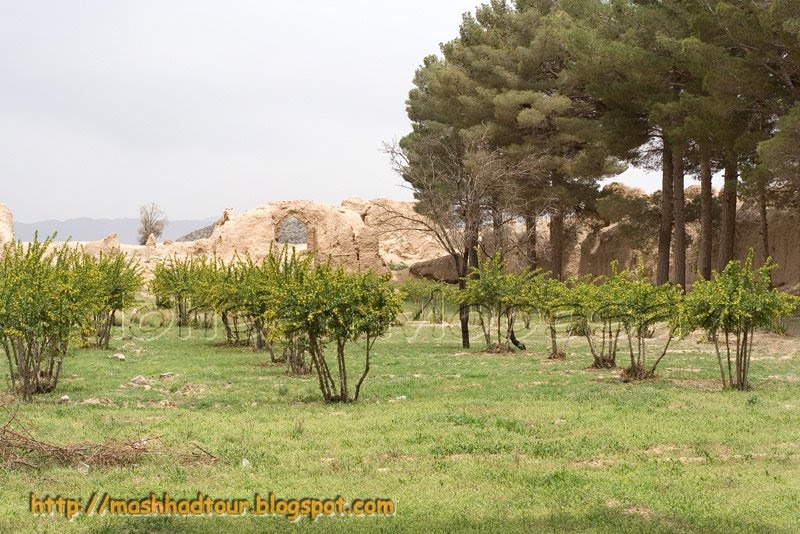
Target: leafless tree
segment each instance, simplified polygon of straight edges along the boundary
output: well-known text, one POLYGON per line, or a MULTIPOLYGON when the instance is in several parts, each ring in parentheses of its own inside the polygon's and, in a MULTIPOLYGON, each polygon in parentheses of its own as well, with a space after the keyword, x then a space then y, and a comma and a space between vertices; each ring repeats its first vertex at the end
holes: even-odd
POLYGON ((139 245, 145 245, 151 234, 156 238, 160 237, 163 233, 164 229, 168 223, 165 212, 154 202, 141 206, 140 209, 140 226, 138 231, 139 245))
MULTIPOLYGON (((432 236, 453 260, 461 290, 465 287, 467 278, 477 263, 482 227, 490 225, 495 239, 502 242, 502 236, 507 225, 519 211, 513 208, 515 181, 531 172, 531 158, 519 158, 513 162, 500 150, 489 144, 486 132, 456 132, 447 127, 415 137, 409 144, 385 143, 384 150, 391 158, 393 168, 410 186, 417 201, 414 214, 394 209, 389 203, 383 204, 383 221, 390 227, 397 230, 422 232, 432 236)), ((462 346, 469 349, 469 306, 462 305, 459 312, 462 332, 462 346)))

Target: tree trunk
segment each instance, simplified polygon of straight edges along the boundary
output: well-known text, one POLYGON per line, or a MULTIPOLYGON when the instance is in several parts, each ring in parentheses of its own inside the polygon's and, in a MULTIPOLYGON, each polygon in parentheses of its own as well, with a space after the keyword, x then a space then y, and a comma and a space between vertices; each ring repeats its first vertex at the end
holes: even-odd
POLYGON ((549 231, 551 250, 551 273, 553 277, 559 280, 563 279, 564 217, 564 213, 563 192, 559 190, 563 184, 563 177, 555 173, 552 178, 552 184, 556 198, 556 203, 551 215, 549 231))
POLYGON ((551 316, 548 319, 548 323, 551 346, 550 359, 558 359, 561 355, 558 347, 557 338, 557 332, 556 327, 555 318, 551 316))
MULTIPOLYGON (((459 315, 461 330, 462 348, 466 349, 470 349, 470 335, 469 331, 470 305, 461 303, 459 307, 459 315)), ((465 257, 461 257, 454 255, 453 257, 459 277, 458 284, 459 291, 464 291, 466 287, 467 277, 469 270, 469 254, 465 257)))
POLYGON ((686 218, 685 207, 685 182, 683 158, 683 145, 675 148, 673 155, 673 170, 674 182, 673 186, 674 204, 675 240, 674 260, 675 264, 675 282, 685 290, 686 288, 686 233, 685 222, 686 218))
POLYGON ((718 270, 721 272, 734 257, 735 246, 738 176, 738 161, 732 149, 728 149, 726 153, 724 180, 722 220, 722 227, 718 260, 718 270))
POLYGON ((227 343, 232 344, 233 342, 233 333, 230 326, 228 319, 228 315, 226 311, 221 311, 221 318, 224 328, 226 335, 227 343))
POLYGON ((538 217, 534 214, 525 215, 526 233, 526 258, 531 269, 534 270, 538 267, 537 246, 537 225, 538 217))
POLYGON ((370 337, 368 333, 366 339, 365 362, 365 367, 363 372, 356 386, 355 393, 353 400, 358 402, 360 395, 361 387, 368 374, 370 370, 370 354, 372 342, 370 337))
MULTIPOLYGON (((797 238, 798 236, 798 243, 800 243, 800 185, 796 192, 796 205, 795 207, 797 211, 798 218, 796 230, 798 233, 797 238)), ((800 258, 797 259, 800 260, 800 258)))
POLYGON ((316 370, 320 388, 323 398, 326 403, 331 402, 331 392, 328 379, 330 375, 326 375, 327 367, 322 359, 320 352, 319 345, 315 336, 312 334, 309 338, 309 347, 312 359, 313 365, 316 370))
POLYGON ((699 267, 700 274, 703 279, 709 280, 711 276, 712 264, 712 201, 713 203, 711 160, 709 148, 707 142, 703 142, 700 146, 700 182, 701 180, 700 215, 701 221, 699 267))
POLYGON ((561 207, 558 207, 552 216, 550 227, 550 238, 552 250, 552 257, 551 261, 552 265, 552 276, 559 280, 563 279, 563 237, 564 215, 561 207))
POLYGON ((762 257, 762 263, 764 263, 770 255, 769 250, 768 215, 767 210, 766 184, 763 180, 759 180, 758 187, 759 216, 760 220, 761 253, 762 257))
POLYGON ((661 207, 662 209, 659 232, 657 275, 657 283, 660 285, 669 282, 670 250, 672 238, 673 210, 673 159, 672 148, 665 139, 662 151, 662 190, 661 207))
POLYGON ((505 236, 504 217, 502 210, 498 209, 497 207, 493 207, 491 211, 492 217, 493 241, 494 253, 500 252, 504 256, 506 255, 507 247, 505 236))
POLYGON ((340 385, 339 389, 340 397, 340 401, 346 403, 350 401, 348 386, 348 380, 346 366, 345 341, 341 340, 337 340, 337 353, 339 376, 340 385))

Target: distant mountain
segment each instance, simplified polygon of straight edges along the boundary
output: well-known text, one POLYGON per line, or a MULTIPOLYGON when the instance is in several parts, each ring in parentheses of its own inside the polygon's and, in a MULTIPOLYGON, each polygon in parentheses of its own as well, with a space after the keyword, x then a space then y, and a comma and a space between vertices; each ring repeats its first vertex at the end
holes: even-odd
MULTIPOLYGON (((137 244, 138 236, 139 220, 134 218, 106 219, 77 218, 62 221, 54 220, 41 221, 32 223, 15 222, 14 227, 16 238, 25 241, 32 241, 35 233, 38 229, 40 239, 57 232, 57 240, 61 241, 69 239, 73 241, 93 241, 102 239, 113 233, 117 234, 121 243, 126 244, 137 244)), ((160 240, 175 240, 206 226, 216 221, 215 216, 199 220, 170 220, 160 240)))
POLYGON ((175 241, 180 242, 184 242, 193 241, 197 240, 211 237, 213 230, 217 223, 213 223, 202 228, 197 229, 175 240, 175 241))

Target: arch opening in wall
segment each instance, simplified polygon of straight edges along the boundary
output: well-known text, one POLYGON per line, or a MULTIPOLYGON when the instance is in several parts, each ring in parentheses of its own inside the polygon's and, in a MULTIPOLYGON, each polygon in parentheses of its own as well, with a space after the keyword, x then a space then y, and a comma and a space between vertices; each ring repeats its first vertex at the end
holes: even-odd
POLYGON ((278 243, 282 245, 286 244, 297 247, 308 247, 309 239, 309 230, 307 224, 298 218, 293 216, 285 219, 281 222, 278 228, 277 237, 278 243))

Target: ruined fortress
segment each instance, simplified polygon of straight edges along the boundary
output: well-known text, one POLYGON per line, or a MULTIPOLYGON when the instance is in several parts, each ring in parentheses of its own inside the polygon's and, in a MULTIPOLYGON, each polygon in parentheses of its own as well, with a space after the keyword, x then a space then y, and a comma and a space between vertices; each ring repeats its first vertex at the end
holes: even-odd
MULTIPOLYGON (((247 255, 258 261, 285 243, 299 252, 307 252, 351 269, 370 269, 391 274, 397 279, 414 276, 450 281, 457 280, 452 260, 432 236, 416 230, 405 230, 395 223, 387 224, 386 213, 415 217, 413 203, 381 199, 370 201, 351 197, 337 206, 310 201, 283 201, 269 202, 238 215, 226 209, 214 226, 210 236, 192 241, 155 243, 139 246, 121 244, 114 233, 100 241, 73 243, 94 254, 116 249, 138 256, 147 274, 160 261, 171 257, 212 256, 225 260, 247 255)), ((656 260, 654 236, 635 233, 618 224, 604 226, 596 221, 567 220, 564 264, 566 276, 599 275, 610 273, 611 261, 617 261, 621 268, 635 267, 639 256, 644 260, 645 269, 652 274, 656 260)), ((773 274, 775 286, 800 295, 800 221, 797 213, 771 210, 769 214, 769 252, 778 267, 773 274)), ((756 252, 756 260, 760 261, 760 232, 757 214, 752 206, 742 205, 738 217, 736 257, 744 258, 752 247, 756 252)), ((692 224, 688 226, 687 277, 689 283, 693 282, 698 262, 698 228, 692 224)), ((542 269, 549 269, 548 221, 542 219, 537 229, 538 255, 542 269)), ((0 246, 14 239, 12 213, 0 203, 0 246)), ((507 258, 512 269, 521 269, 526 265, 522 250, 512 248, 507 258)), ((522 225, 511 228, 509 238, 512 243, 524 241, 522 225)), ((492 254, 491 235, 485 235, 482 244, 482 253, 492 254)))

